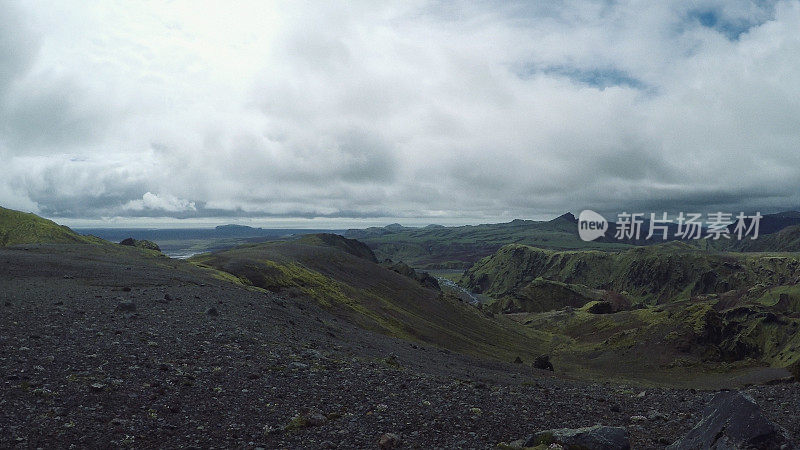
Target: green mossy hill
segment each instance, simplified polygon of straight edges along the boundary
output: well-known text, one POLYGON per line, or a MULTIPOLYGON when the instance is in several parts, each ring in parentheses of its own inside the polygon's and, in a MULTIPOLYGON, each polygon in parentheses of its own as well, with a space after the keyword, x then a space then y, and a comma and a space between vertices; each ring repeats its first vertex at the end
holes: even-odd
POLYGON ((550 350, 557 365, 567 365, 576 375, 588 369, 612 377, 661 379, 668 373, 675 377, 687 377, 688 381, 701 374, 715 372, 723 373, 734 370, 758 370, 768 366, 793 368, 800 367, 800 315, 777 313, 762 305, 745 305, 723 310, 719 299, 674 302, 666 305, 623 311, 612 314, 592 314, 588 310, 593 301, 583 308, 515 315, 516 319, 534 329, 552 334, 555 347, 550 350))
POLYGON ((309 245, 319 245, 337 248, 345 252, 372 262, 377 262, 376 256, 370 248, 365 244, 355 239, 349 239, 336 234, 326 233, 320 233, 318 234, 311 234, 300 237, 296 242, 309 245))
MULTIPOLYGON (((700 295, 713 294, 750 289, 754 286, 794 285, 800 283, 800 257, 795 254, 762 254, 710 252, 681 242, 635 248, 620 252, 584 251, 554 251, 516 244, 503 247, 493 255, 478 262, 461 277, 460 284, 474 291, 498 298, 530 299, 535 306, 542 294, 540 279, 572 285, 571 290, 597 289, 620 294, 630 299, 633 303, 654 304, 687 299, 700 295)), ((563 298, 559 293, 564 289, 557 285, 549 285, 553 296, 563 298)))
POLYGON ((0 247, 22 244, 65 243, 84 243, 88 244, 97 243, 99 239, 87 236, 83 236, 76 233, 68 227, 59 225, 52 221, 43 218, 31 213, 26 213, 0 207, 0 247))
POLYGON ((161 252, 160 247, 155 243, 151 241, 147 240, 136 240, 132 238, 127 238, 119 243, 119 245, 136 247, 139 248, 161 252))
POLYGON ((349 252, 337 245, 328 245, 320 239, 301 239, 296 240, 262 243, 192 257, 189 261, 203 268, 211 268, 228 273, 244 284, 277 293, 296 302, 315 302, 339 317, 366 329, 401 338, 426 342, 458 352, 512 361, 517 354, 530 359, 543 352, 546 338, 505 318, 490 318, 478 309, 433 289, 426 288, 416 280, 349 252))

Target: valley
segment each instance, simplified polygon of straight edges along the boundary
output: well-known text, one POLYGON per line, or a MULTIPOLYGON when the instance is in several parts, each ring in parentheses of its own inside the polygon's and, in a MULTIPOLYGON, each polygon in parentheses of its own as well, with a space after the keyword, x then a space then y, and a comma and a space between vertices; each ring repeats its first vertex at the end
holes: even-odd
POLYGON ((159 243, 126 246, 80 234, 41 218, 3 209, 0 290, 3 334, 0 343, 2 446, 36 447, 62 443, 121 447, 215 445, 255 448, 374 447, 388 439, 407 447, 515 448, 517 441, 542 430, 600 424, 623 429, 632 448, 661 448, 680 439, 701 422, 705 407, 720 389, 735 389, 752 397, 777 430, 771 438, 797 440, 800 363, 800 255, 770 247, 785 242, 784 228, 768 235, 768 252, 740 252, 678 241, 644 246, 600 243, 580 246, 565 216, 554 221, 484 226, 485 240, 471 247, 466 236, 450 250, 450 240, 465 233, 464 227, 404 230, 396 243, 384 232, 377 241, 321 232, 246 241, 179 260, 162 254, 159 243), (432 232, 444 237, 442 247, 428 246, 425 255, 413 253, 403 241, 432 232), (532 228, 544 233, 528 239, 549 246, 532 246, 519 237, 532 228), (405 247, 413 264, 399 258, 405 247), (470 264, 467 268, 429 267, 470 264), (490 227, 506 230, 492 237, 490 227))

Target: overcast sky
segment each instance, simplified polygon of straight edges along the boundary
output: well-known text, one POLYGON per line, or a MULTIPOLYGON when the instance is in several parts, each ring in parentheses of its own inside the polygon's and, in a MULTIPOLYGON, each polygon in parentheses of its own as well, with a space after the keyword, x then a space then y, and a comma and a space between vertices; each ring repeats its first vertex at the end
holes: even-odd
POLYGON ((547 217, 588 208, 600 211, 771 211, 800 208, 800 2, 708 1, 374 2, 132 2, 0 1, 0 204, 75 225, 245 222, 283 224, 464 223, 547 217))

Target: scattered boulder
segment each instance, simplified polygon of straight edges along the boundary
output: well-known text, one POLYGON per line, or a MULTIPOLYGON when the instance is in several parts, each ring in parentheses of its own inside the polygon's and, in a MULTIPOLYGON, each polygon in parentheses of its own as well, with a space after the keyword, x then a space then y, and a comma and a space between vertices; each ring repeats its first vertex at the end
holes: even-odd
POLYGON ((554 371, 554 367, 550 361, 550 355, 539 355, 535 360, 533 364, 534 368, 545 370, 554 371))
POLYGON ((673 450, 706 449, 759 449, 763 448, 786 449, 795 449, 783 430, 764 416, 755 402, 749 395, 736 391, 727 391, 716 394, 704 411, 702 420, 682 438, 666 448, 673 450))
POLYGON ((523 363, 522 359, 518 356, 517 356, 514 361, 515 364, 521 364, 523 363))
POLYGON ((595 450, 630 450, 629 436, 627 430, 622 427, 595 425, 596 426, 573 429, 566 428, 541 431, 525 439, 512 442, 509 446, 513 448, 525 448, 556 444, 566 448, 590 449, 595 450))
POLYGON ((394 449, 399 447, 401 443, 401 439, 399 435, 395 433, 384 433, 380 438, 378 444, 380 449, 385 450, 389 450, 394 449))
POLYGON ((214 307, 212 307, 206 310, 206 314, 209 316, 215 317, 219 315, 219 314, 218 310, 214 307))

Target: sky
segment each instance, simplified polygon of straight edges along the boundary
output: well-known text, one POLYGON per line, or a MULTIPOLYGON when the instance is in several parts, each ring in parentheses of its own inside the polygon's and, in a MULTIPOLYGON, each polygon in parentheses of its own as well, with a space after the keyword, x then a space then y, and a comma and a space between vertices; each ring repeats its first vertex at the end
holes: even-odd
POLYGON ((800 2, 796 1, 446 1, 282 1, 17 1, 0 0, 0 206, 33 212, 72 226, 163 226, 235 223, 283 226, 343 227, 398 222, 405 224, 498 222, 519 218, 542 219, 589 208, 599 212, 722 211, 775 211, 800 208, 800 2))

